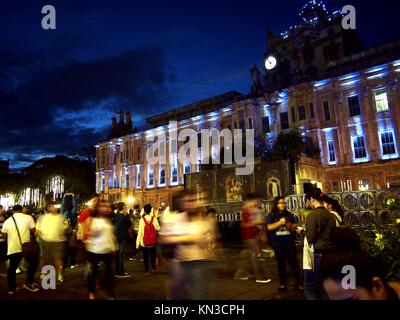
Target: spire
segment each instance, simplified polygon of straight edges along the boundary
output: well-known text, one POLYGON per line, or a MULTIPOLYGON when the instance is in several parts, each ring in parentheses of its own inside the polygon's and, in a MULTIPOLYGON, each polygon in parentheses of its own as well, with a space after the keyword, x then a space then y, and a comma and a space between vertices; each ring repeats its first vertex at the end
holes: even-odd
POLYGON ((110 119, 112 119, 112 128, 115 128, 117 125, 117 120, 115 116, 114 116, 110 119))
POLYGON ((124 123, 124 112, 121 110, 120 109, 119 116, 119 123, 122 124, 124 123))
POLYGON ((130 130, 132 129, 132 122, 131 115, 129 111, 128 110, 125 114, 126 117, 126 121, 127 129, 130 130))

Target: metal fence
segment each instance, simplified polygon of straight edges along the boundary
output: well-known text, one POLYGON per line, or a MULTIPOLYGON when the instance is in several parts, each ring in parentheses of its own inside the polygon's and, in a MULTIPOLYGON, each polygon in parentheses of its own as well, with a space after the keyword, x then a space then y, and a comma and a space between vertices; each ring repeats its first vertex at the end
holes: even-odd
MULTIPOLYGON (((327 195, 339 201, 344 211, 344 223, 347 225, 361 225, 383 221, 389 218, 390 213, 387 204, 387 200, 391 198, 400 198, 400 188, 396 189, 378 190, 361 191, 339 192, 327 193, 327 195)), ((301 194, 299 195, 291 195, 286 198, 288 209, 290 211, 298 217, 301 223, 305 221, 305 215, 307 212, 305 194, 301 194)))

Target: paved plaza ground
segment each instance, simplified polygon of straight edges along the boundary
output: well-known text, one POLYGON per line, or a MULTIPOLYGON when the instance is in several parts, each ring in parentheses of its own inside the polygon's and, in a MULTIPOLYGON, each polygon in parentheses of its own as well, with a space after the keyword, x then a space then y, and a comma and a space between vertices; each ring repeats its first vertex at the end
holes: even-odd
MULTIPOLYGON (((237 247, 223 248, 223 258, 216 268, 216 279, 213 283, 212 290, 213 299, 218 300, 304 300, 304 294, 289 286, 287 292, 279 293, 277 289, 279 285, 277 274, 275 261, 272 252, 264 252, 262 258, 263 261, 259 261, 261 267, 264 274, 271 278, 272 282, 268 284, 257 284, 254 279, 244 280, 234 280, 233 278, 236 267, 240 258, 240 248, 237 247)), ((130 273, 133 277, 121 279, 116 279, 116 291, 117 299, 126 300, 162 300, 166 299, 165 288, 165 282, 167 271, 165 265, 158 268, 155 274, 151 276, 145 276, 143 270, 143 263, 136 261, 132 261, 126 260, 126 271, 130 273)), ((41 290, 36 293, 31 293, 23 289, 12 297, 7 294, 7 279, 4 277, 0 277, 0 300, 84 300, 88 297, 85 277, 84 273, 85 267, 79 267, 74 269, 68 268, 65 273, 65 280, 63 284, 57 284, 56 290, 41 290)), ((22 285, 26 275, 23 273, 17 276, 18 285, 22 285)), ((289 271, 289 285, 293 284, 289 271)))

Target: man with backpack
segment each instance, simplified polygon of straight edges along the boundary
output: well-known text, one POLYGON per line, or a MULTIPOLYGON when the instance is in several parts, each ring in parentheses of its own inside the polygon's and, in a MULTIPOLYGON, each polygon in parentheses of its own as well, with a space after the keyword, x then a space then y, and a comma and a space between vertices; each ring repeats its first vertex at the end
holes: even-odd
POLYGON ((136 248, 143 247, 143 257, 144 261, 145 275, 149 275, 154 272, 155 268, 156 260, 156 251, 157 237, 157 233, 160 229, 158 221, 152 214, 152 207, 149 203, 144 206, 144 216, 140 219, 138 233, 136 241, 136 248), (150 262, 151 264, 151 271, 150 268, 150 262))

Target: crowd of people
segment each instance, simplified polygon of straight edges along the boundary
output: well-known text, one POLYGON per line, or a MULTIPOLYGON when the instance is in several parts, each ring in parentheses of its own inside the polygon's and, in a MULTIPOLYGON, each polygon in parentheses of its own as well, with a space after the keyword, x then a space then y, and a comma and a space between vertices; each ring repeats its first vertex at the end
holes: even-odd
MULTIPOLYGON (((40 289, 35 281, 35 273, 45 265, 51 265, 55 267, 58 282, 64 282, 65 269, 84 265, 89 300, 97 299, 99 287, 108 299, 116 299, 116 278, 122 279, 132 277, 125 269, 128 247, 133 246, 130 261, 136 260, 142 262, 144 276, 151 277, 161 265, 165 265, 167 275, 165 283, 166 298, 171 300, 192 299, 213 299, 211 287, 216 276, 217 263, 223 260, 215 209, 206 207, 206 197, 187 191, 182 191, 174 194, 170 208, 163 203, 158 209, 149 204, 129 210, 123 203, 112 204, 96 196, 78 213, 76 200, 73 194, 66 194, 61 205, 54 202, 48 204, 45 212, 34 219, 23 206, 15 205, 9 216, 0 205, 0 263, 7 261, 8 294, 12 295, 18 292, 16 274, 24 259, 26 274, 26 280, 22 287, 34 293, 40 289), (102 271, 105 277, 99 277, 102 271)), ((360 240, 354 230, 344 226, 344 213, 338 201, 323 194, 320 189, 314 188, 306 194, 307 206, 311 209, 305 219, 305 225, 300 226, 298 219, 287 209, 285 197, 276 197, 267 216, 260 208, 261 197, 253 193, 247 195, 247 200, 242 208, 241 233, 243 249, 237 262, 234 279, 244 281, 253 279, 256 283, 265 284, 272 282, 273 270, 268 270, 268 276, 261 271, 268 269, 261 265, 261 245, 268 243, 274 253, 279 283, 278 291, 282 292, 288 290, 287 263, 294 279, 294 289, 303 292, 307 300, 328 299, 400 299, 400 285, 386 280, 379 264, 360 248, 360 240), (342 289, 341 282, 344 276, 341 269, 345 265, 353 265, 357 270, 356 288, 351 290, 342 289), (298 248, 299 238, 304 245, 302 266, 298 248)))

